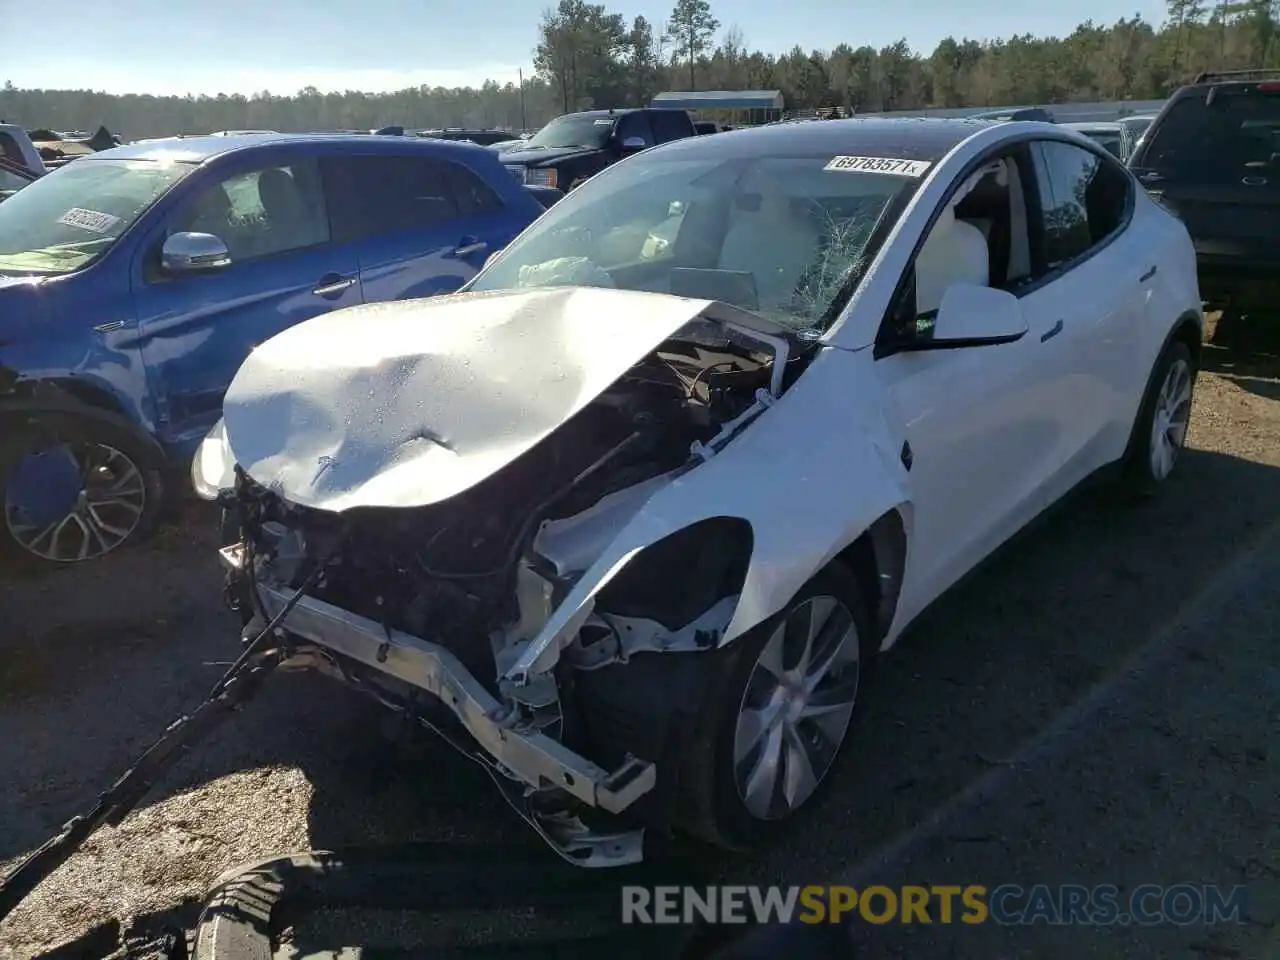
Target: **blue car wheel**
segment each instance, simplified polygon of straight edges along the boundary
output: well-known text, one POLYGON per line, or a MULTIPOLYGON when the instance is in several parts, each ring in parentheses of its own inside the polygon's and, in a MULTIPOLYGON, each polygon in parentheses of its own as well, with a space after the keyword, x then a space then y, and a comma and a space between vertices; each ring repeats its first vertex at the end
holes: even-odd
POLYGON ((23 559, 45 564, 68 565, 96 559, 149 533, 159 513, 162 490, 161 474, 126 433, 107 424, 78 425, 68 428, 47 424, 16 444, 0 466, 0 495, 4 511, 3 546, 23 559))

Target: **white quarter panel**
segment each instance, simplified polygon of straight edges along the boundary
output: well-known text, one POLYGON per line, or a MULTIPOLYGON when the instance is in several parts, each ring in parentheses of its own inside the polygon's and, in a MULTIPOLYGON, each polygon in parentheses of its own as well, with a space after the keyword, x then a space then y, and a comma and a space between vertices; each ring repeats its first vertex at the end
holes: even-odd
MULTIPOLYGON (((880 403, 869 351, 854 353, 828 348, 822 349, 796 384, 719 454, 658 491, 622 530, 563 602, 508 676, 519 681, 521 672, 548 670, 557 657, 556 636, 563 638, 582 606, 642 548, 702 519, 720 516, 744 518, 753 529, 753 554, 736 612, 721 640, 724 644, 781 609, 810 577, 882 514, 905 503, 906 472, 900 460, 901 438, 889 430, 880 403)), ((910 537, 910 508, 903 517, 910 537)))

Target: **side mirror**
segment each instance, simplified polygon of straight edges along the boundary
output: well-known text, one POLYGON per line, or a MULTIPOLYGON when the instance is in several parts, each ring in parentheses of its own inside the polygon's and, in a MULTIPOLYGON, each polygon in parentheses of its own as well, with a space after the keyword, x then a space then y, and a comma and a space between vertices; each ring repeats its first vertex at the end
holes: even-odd
POLYGON ((984 285, 957 283, 945 290, 930 336, 914 339, 901 345, 902 350, 911 351, 934 350, 998 345, 1017 341, 1028 332, 1028 327, 1019 299, 1009 292, 984 285))
POLYGON ((161 266, 165 272, 175 276, 211 272, 223 269, 231 265, 232 261, 225 243, 218 237, 212 234, 196 232, 180 232, 170 235, 164 242, 161 252, 161 266))
POLYGON ((625 155, 635 153, 646 149, 648 145, 643 137, 629 137, 621 141, 620 147, 621 153, 625 155))

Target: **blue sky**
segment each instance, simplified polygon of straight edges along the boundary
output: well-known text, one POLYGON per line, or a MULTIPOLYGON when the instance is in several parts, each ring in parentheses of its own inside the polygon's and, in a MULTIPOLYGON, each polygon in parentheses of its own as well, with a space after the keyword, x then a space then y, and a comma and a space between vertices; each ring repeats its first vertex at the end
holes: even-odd
MULTIPOLYGON (((523 0, 418 0, 362 0, 353 4, 326 0, 56 0, 51 17, 3 15, 0 78, 24 87, 92 88, 109 91, 166 94, 269 91, 288 94, 310 84, 322 89, 392 90, 412 85, 477 85, 486 78, 514 82, 519 67, 530 73, 541 4, 523 0)), ((1074 4, 1021 5, 1003 0, 900 0, 865 4, 840 0, 738 0, 734 3, 713 1, 713 11, 724 26, 737 25, 750 48, 783 53, 794 45, 825 50, 841 42, 882 46, 904 36, 915 49, 928 51, 945 35, 980 39, 1023 33, 1061 36, 1086 19, 1107 23, 1138 12, 1155 24, 1164 18, 1162 0, 1079 0, 1074 4)), ((641 14, 660 24, 670 12, 673 0, 636 0, 606 6, 629 17, 641 14)))

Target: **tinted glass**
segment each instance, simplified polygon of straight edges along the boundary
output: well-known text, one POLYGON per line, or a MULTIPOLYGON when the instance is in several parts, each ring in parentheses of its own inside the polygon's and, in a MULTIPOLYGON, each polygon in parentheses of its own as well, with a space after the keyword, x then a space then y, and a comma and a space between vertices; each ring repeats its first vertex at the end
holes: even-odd
POLYGON ((219 237, 226 245, 233 262, 316 246, 329 241, 329 224, 315 161, 302 161, 294 164, 260 169, 234 175, 204 188, 175 218, 172 230, 209 233, 219 237))
POLYGON ((9 134, 4 132, 0 132, 0 155, 11 161, 25 166, 25 158, 16 140, 9 134))
POLYGON ((689 136, 691 132, 692 123, 687 114, 673 110, 656 110, 649 114, 655 137, 658 142, 664 142, 689 136))
POLYGON ((473 215, 494 212, 502 207, 502 202, 495 192, 475 172, 460 164, 443 161, 442 166, 446 171, 451 183, 452 191, 458 202, 459 213, 463 215, 473 215))
POLYGON ((653 130, 650 125, 648 113, 638 112, 625 115, 617 122, 617 136, 620 142, 632 138, 641 138, 648 147, 656 143, 653 130))
POLYGON ((6 196, 28 185, 31 181, 1 166, 0 167, 0 195, 6 196))
POLYGON ((325 186, 333 219, 335 236, 342 241, 417 229, 456 218, 459 213, 458 197, 448 169, 440 162, 427 158, 396 156, 341 157, 325 162, 325 186))
POLYGON ((1097 143, 1114 156, 1118 158, 1122 157, 1123 152, 1122 135, 1117 131, 1084 131, 1085 135, 1097 143))
POLYGON ((1230 91, 1220 88, 1210 106, 1202 96, 1183 97, 1175 102, 1161 121, 1146 132, 1141 167, 1157 170, 1167 178, 1199 183, 1236 184, 1246 177, 1280 178, 1275 159, 1280 152, 1280 93, 1230 91))
POLYGON ((580 147, 594 149, 602 148, 607 142, 613 128, 614 118, 607 116, 598 116, 579 114, 563 116, 550 122, 527 141, 526 146, 531 149, 580 147))
POLYGON ((96 260, 161 196, 196 167, 191 164, 154 161, 84 158, 44 175, 0 204, 0 274, 49 275, 75 272, 96 260))
POLYGON ((1046 141, 1035 144, 1037 175, 1044 221, 1044 251, 1047 269, 1051 270, 1081 255, 1121 227, 1127 215, 1131 186, 1128 176, 1116 166, 1091 152, 1066 143, 1046 141))
POLYGON ((705 157, 692 159, 659 150, 642 154, 601 172, 554 205, 476 278, 469 290, 493 290, 570 284, 653 291, 721 300, 800 329, 821 329, 833 321, 859 281, 863 267, 876 252, 870 246, 877 224, 914 192, 920 179, 868 171, 828 170, 831 152, 769 156, 705 157))

